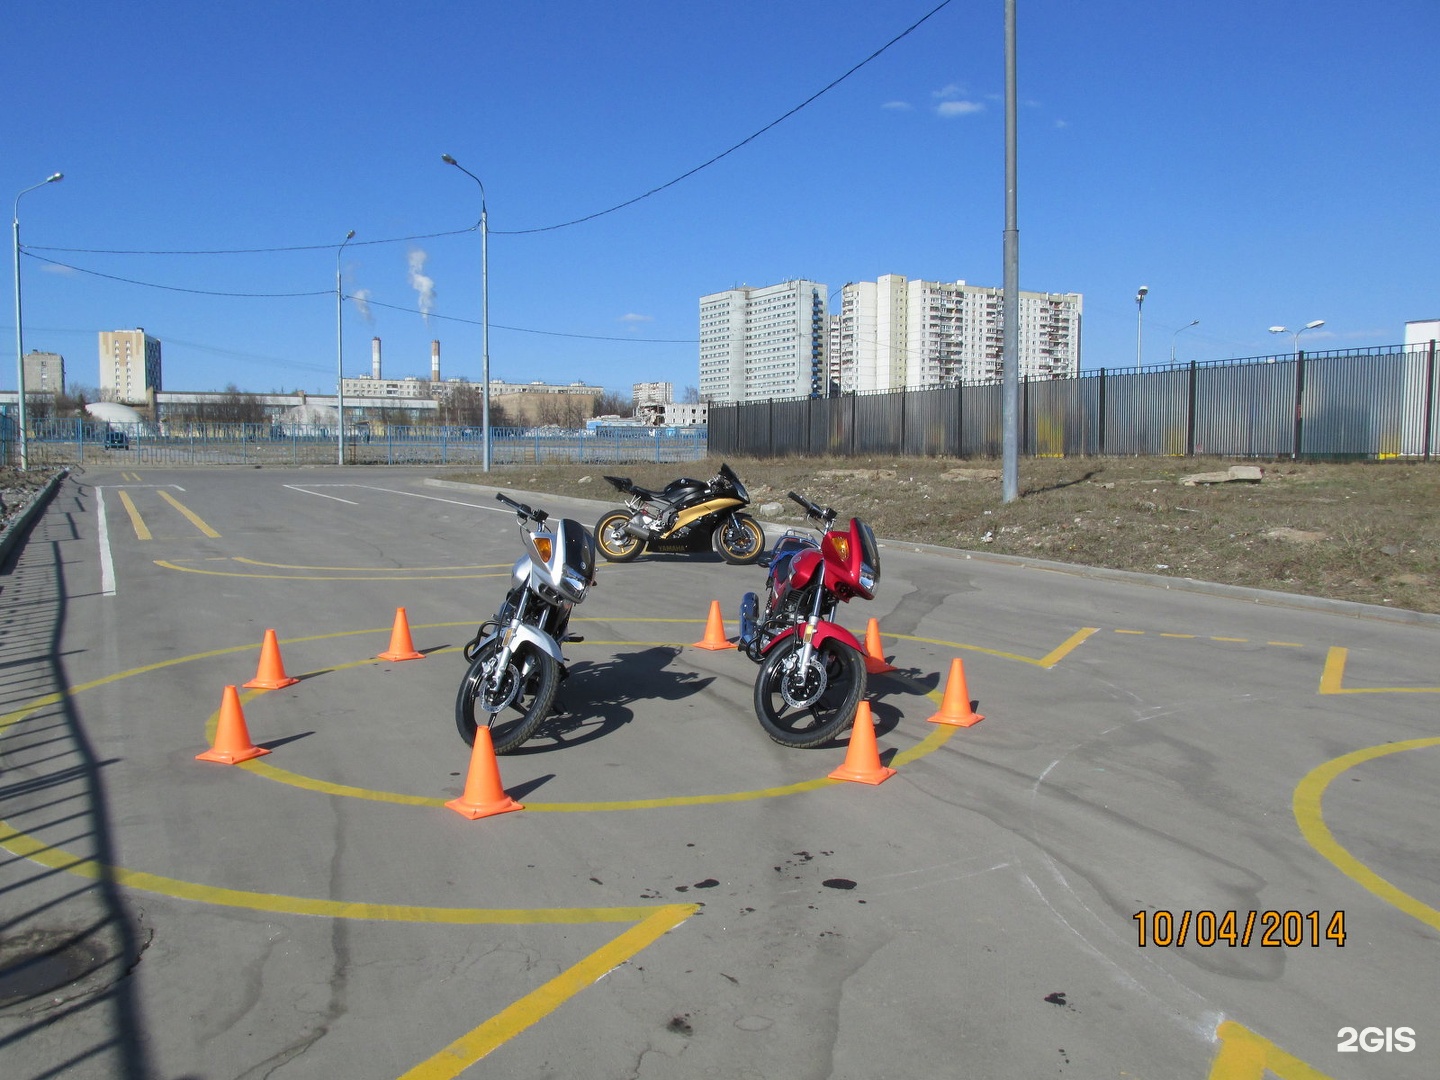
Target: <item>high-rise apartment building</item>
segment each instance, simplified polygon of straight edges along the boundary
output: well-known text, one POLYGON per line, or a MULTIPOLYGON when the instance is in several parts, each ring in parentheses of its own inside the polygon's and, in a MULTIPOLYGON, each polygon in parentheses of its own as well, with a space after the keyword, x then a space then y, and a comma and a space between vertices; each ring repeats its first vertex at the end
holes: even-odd
POLYGON ((761 288, 741 287, 700 298, 700 396, 703 401, 735 402, 824 395, 828 391, 826 364, 828 325, 828 286, 807 280, 795 280, 761 288))
POLYGON ((99 384, 103 398, 127 404, 146 404, 151 391, 162 390, 161 342, 145 333, 143 327, 132 330, 99 332, 99 384))
POLYGON ((65 385, 65 365, 64 358, 57 354, 33 350, 24 356, 23 373, 27 402, 31 395, 42 394, 54 396, 63 392, 65 385))
POLYGON ((673 383, 667 381, 641 382, 632 384, 632 392, 633 404, 637 407, 652 405, 663 405, 673 402, 673 383))
MULTIPOLYGON (((902 275, 885 275, 875 281, 846 284, 841 291, 841 310, 833 325, 831 366, 843 391, 880 391, 995 381, 1003 374, 1003 292, 1001 288, 905 279, 902 275)), ((1019 361, 1022 378, 1075 377, 1079 370, 1083 297, 1076 293, 1044 293, 1021 291, 1019 302, 1019 361)))

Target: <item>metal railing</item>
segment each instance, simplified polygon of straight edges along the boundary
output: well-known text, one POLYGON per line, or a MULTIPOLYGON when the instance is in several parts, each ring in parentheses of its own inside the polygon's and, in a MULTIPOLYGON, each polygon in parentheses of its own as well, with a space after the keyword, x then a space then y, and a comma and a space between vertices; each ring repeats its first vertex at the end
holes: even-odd
MULTIPOLYGON (((336 431, 321 427, 212 423, 120 424, 68 418, 30 421, 26 447, 29 467, 109 464, 118 467, 216 465, 335 465, 338 456, 336 431)), ((639 427, 578 431, 495 428, 491 436, 492 464, 688 462, 706 457, 707 441, 705 428, 656 429, 639 427)), ((359 465, 484 466, 484 444, 480 428, 388 425, 377 430, 347 430, 345 462, 359 465)), ((0 460, 13 464, 17 457, 14 419, 0 416, 0 460)))

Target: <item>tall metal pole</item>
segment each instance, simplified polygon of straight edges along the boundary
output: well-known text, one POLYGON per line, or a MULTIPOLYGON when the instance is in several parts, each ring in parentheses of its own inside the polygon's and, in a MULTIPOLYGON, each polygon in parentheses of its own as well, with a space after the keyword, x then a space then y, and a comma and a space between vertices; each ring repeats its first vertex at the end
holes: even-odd
POLYGON ((1170 362, 1172 366, 1176 363, 1176 343, 1179 333, 1194 326, 1199 324, 1199 320, 1197 319, 1176 330, 1172 335, 1172 345, 1170 358, 1170 362))
POLYGON ((16 338, 18 447, 19 457, 18 466, 21 471, 28 471, 27 426, 25 391, 21 284, 20 239, 18 213, 18 204, 23 195, 46 185, 63 179, 63 173, 56 172, 38 184, 22 190, 15 198, 12 227, 14 262, 14 293, 16 338))
POLYGON ((1002 477, 1002 496, 1005 503, 1016 501, 1019 496, 1018 460, 1019 456, 1019 249, 1017 191, 1017 150, 1016 27, 1016 0, 1004 0, 1006 87, 1005 114, 1005 205, 1003 306, 1002 477))
POLYGON ((449 153, 441 155, 443 161, 456 167, 474 180, 479 187, 481 196, 481 213, 479 223, 482 246, 482 372, 483 379, 482 406, 483 471, 491 471, 491 446, 489 349, 488 284, 488 215, 484 185, 480 178, 459 164, 449 153))
POLYGON ((344 407, 343 380, 343 301, 341 259, 345 245, 357 234, 351 229, 337 251, 336 288, 337 334, 337 407, 338 433, 337 437, 338 457, 338 465, 345 465, 344 442, 344 433, 345 429, 343 413, 344 407))

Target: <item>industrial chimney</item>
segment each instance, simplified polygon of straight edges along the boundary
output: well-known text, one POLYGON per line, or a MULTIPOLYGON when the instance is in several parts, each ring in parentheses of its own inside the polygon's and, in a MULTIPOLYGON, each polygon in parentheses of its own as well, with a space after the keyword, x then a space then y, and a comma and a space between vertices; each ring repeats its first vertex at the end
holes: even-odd
POLYGON ((377 381, 381 379, 381 339, 377 336, 372 338, 372 378, 377 381))
POLYGON ((437 340, 432 340, 431 345, 431 373, 430 378, 432 383, 440 383, 440 342, 437 340))

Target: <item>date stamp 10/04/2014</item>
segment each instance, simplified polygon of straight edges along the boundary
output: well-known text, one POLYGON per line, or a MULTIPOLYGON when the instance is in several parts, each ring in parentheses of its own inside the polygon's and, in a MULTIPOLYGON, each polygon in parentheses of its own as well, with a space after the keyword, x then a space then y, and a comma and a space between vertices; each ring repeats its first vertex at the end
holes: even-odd
POLYGON ((1249 947, 1253 945, 1269 948, 1310 946, 1318 948, 1325 942, 1342 948, 1345 941, 1345 913, 1342 909, 1331 912, 1288 910, 1244 911, 1180 910, 1136 911, 1132 917, 1138 927, 1138 946, 1143 947, 1249 947))

